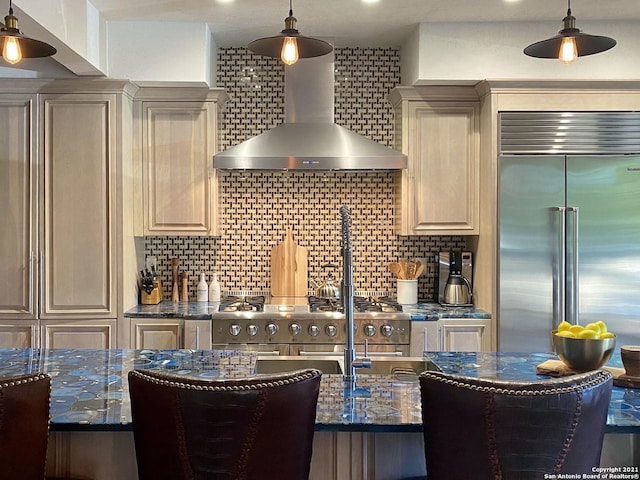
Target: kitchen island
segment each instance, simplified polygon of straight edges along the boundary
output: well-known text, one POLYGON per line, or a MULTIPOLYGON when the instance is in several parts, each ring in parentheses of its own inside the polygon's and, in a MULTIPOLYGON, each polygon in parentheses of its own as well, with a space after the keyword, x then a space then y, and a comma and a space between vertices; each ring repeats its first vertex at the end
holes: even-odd
MULTIPOLYGON (((51 437, 48 466, 48 474, 84 476, 96 479, 135 479, 135 463, 127 375, 131 369, 147 368, 160 369, 180 375, 210 378, 253 375, 259 360, 256 354, 234 351, 192 350, 74 350, 2 349, 0 353, 0 376, 44 371, 52 376, 51 437)), ((420 395, 416 376, 403 371, 394 375, 360 375, 355 385, 345 384, 340 374, 323 374, 317 414, 312 478, 397 478, 399 472, 404 476, 418 475, 424 470, 421 431, 420 395)), ((493 378, 514 379, 535 379, 535 365, 556 355, 549 353, 526 354, 512 353, 474 353, 426 352, 425 365, 448 372, 493 378)), ((614 387, 607 423, 607 437, 618 437, 629 443, 629 454, 613 461, 628 465, 637 460, 637 439, 640 433, 640 390, 614 387)), ((611 364, 619 364, 619 357, 615 356, 611 364)))

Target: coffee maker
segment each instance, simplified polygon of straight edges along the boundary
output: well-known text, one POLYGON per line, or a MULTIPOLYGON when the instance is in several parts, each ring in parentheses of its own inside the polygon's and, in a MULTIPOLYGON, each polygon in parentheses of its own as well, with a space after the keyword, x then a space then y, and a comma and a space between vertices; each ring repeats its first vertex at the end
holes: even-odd
POLYGON ((444 251, 437 254, 437 262, 439 271, 438 278, 438 302, 444 306, 472 306, 473 274, 472 252, 450 251, 444 251))

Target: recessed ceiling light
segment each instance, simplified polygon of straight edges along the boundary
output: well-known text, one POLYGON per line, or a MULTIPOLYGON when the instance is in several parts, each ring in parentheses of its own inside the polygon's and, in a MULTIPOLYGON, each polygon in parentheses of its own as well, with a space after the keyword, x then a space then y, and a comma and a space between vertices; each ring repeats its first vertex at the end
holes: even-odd
POLYGON ((380 1, 378 0, 360 0, 364 3, 377 3, 380 1))

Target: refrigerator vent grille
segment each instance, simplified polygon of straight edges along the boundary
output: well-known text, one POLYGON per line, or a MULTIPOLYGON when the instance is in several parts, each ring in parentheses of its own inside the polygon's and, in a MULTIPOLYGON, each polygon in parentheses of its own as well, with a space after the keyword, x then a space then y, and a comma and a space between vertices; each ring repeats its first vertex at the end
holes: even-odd
POLYGON ((500 150, 503 154, 640 154, 640 112, 507 112, 499 114, 500 150))

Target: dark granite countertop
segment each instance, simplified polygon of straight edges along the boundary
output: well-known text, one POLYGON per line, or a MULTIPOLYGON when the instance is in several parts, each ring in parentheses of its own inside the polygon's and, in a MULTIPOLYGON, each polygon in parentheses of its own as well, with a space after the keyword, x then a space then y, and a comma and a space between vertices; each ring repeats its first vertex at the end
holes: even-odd
MULTIPOLYGON (((184 318, 192 320, 209 319, 218 311, 219 303, 211 302, 176 302, 164 301, 156 305, 137 305, 125 312, 124 317, 147 318, 184 318)), ((491 318, 490 314, 474 307, 444 307, 436 303, 420 303, 415 305, 403 305, 403 312, 411 314, 411 320, 418 321, 433 321, 442 318, 482 318, 486 319, 491 318)))
POLYGON ((491 315, 487 312, 481 309, 474 307, 444 307, 437 303, 420 303, 416 305, 409 305, 403 306, 403 311, 410 314, 412 321, 435 321, 444 318, 457 318, 480 319, 490 319, 491 315))
MULTIPOLYGON (((256 354, 235 351, 141 350, 0 349, 0 376, 38 372, 46 372, 52 376, 51 429, 76 431, 89 430, 131 430, 131 414, 128 393, 127 373, 133 368, 155 368, 182 375, 204 378, 248 376, 254 373, 256 354)), ((316 423, 316 430, 417 432, 421 431, 420 397, 417 375, 359 375, 355 385, 345 384, 341 375, 325 374, 322 379, 316 423)), ((491 378, 529 380, 542 377, 535 374, 535 366, 545 360, 556 357, 551 353, 470 353, 426 352, 426 356, 443 371, 454 373, 491 378)), ((614 387, 609 413, 607 432, 640 433, 640 390, 614 387)), ((621 366, 619 355, 614 355, 609 365, 621 366)))

